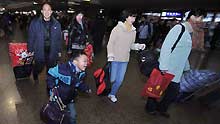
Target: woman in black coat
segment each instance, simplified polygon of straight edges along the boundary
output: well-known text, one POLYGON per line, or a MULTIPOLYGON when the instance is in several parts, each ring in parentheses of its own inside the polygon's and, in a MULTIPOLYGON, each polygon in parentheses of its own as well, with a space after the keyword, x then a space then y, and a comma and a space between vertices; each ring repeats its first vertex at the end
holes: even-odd
POLYGON ((84 50, 85 47, 87 42, 88 42, 88 33, 87 26, 84 21, 83 16, 84 18, 84 15, 82 11, 79 11, 75 13, 75 16, 74 16, 72 21, 68 27, 69 37, 68 46, 67 50, 68 48, 68 53, 70 54, 74 52, 75 51, 80 51, 84 50))

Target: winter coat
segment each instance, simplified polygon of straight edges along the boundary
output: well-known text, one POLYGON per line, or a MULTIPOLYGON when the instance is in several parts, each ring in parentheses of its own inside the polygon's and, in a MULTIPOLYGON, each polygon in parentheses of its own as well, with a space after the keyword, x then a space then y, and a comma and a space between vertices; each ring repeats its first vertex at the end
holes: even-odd
MULTIPOLYGON (((34 52, 34 56, 36 61, 39 61, 44 62, 45 60, 44 43, 45 42, 44 37, 45 33, 44 33, 46 29, 45 30, 43 19, 41 15, 39 18, 37 18, 33 19, 30 25, 28 33, 28 51, 30 52, 34 52)), ((50 30, 50 46, 49 61, 52 62, 57 60, 58 58, 58 53, 61 52, 61 46, 62 41, 61 36, 61 26, 60 24, 55 18, 51 17, 52 24, 50 30)))
POLYGON ((148 28, 149 28, 147 24, 144 24, 140 25, 138 32, 139 30, 139 39, 147 39, 149 35, 149 33, 148 28))
POLYGON ((129 60, 130 54, 130 49, 137 50, 140 48, 140 44, 136 43, 135 45, 134 41, 135 43, 136 33, 136 28, 134 27, 133 26, 131 31, 129 31, 127 30, 125 24, 123 22, 119 21, 117 25, 113 28, 112 32, 111 32, 107 47, 107 51, 108 57, 114 57, 114 60, 112 61, 124 62, 128 62, 129 60))
POLYGON ((77 93, 77 89, 79 89, 81 91, 85 92, 89 90, 89 88, 83 81, 83 80, 85 76, 85 72, 77 72, 76 69, 75 65, 71 64, 73 63, 69 61, 69 62, 62 64, 60 64, 54 67, 49 69, 47 79, 47 85, 50 90, 56 86, 58 86, 58 91, 61 98, 64 104, 67 104, 71 102, 75 97, 77 93))
POLYGON ((187 22, 182 24, 186 27, 186 29, 176 46, 172 53, 171 54, 171 49, 179 35, 181 31, 182 27, 182 26, 178 24, 171 29, 167 35, 162 46, 160 55, 159 60, 159 66, 160 70, 168 70, 168 73, 174 74, 175 76, 173 80, 171 81, 178 83, 179 83, 184 70, 189 70, 190 68, 188 58, 192 48, 192 40, 189 32, 189 28, 187 28, 191 25, 187 22))
POLYGON ((76 20, 75 18, 69 26, 68 28, 69 36, 68 34, 69 38, 68 45, 68 50, 75 49, 79 49, 81 50, 85 48, 86 42, 88 42, 88 32, 86 24, 83 22, 82 21, 83 29, 82 27, 76 20))

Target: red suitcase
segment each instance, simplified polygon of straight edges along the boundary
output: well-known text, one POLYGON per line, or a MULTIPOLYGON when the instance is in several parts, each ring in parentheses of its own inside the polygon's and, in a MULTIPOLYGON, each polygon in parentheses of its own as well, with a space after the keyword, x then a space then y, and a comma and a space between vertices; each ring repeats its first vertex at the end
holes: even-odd
POLYGON ((27 43, 9 43, 9 55, 11 59, 11 64, 13 68, 14 74, 16 79, 25 78, 29 77, 32 71, 33 55, 29 55, 27 52, 27 43))

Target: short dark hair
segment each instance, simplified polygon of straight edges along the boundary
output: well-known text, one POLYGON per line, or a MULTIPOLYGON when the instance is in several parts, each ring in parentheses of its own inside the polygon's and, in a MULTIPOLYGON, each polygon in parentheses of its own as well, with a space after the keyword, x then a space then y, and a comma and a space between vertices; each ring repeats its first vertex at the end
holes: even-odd
POLYGON ((47 4, 48 5, 51 7, 51 11, 53 9, 52 4, 51 2, 45 1, 47 2, 43 2, 41 8, 42 10, 43 8, 43 6, 47 4))
POLYGON ((186 19, 186 20, 191 19, 189 18, 193 15, 199 17, 200 16, 204 16, 204 18, 207 14, 207 12, 205 10, 201 9, 193 9, 195 10, 191 10, 188 15, 186 19))
POLYGON ((136 17, 137 16, 137 12, 136 14, 135 10, 130 10, 126 9, 128 10, 123 10, 121 13, 120 21, 121 20, 123 22, 127 21, 126 20, 126 18, 128 18, 130 16, 136 17))
POLYGON ((76 15, 74 16, 76 16, 81 13, 81 14, 85 15, 85 11, 80 9, 79 9, 77 10, 76 10, 74 14, 76 15))
POLYGON ((75 51, 73 52, 71 57, 71 61, 75 60, 82 55, 86 55, 87 54, 83 51, 79 50, 80 51, 75 51))

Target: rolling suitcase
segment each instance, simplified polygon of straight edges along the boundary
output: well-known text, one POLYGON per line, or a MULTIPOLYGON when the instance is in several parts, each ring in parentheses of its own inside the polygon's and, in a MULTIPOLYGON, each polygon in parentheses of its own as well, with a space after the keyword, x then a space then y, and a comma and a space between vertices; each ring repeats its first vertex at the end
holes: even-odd
POLYGON ((9 53, 11 60, 11 66, 12 64, 14 74, 16 79, 28 78, 30 75, 32 71, 33 55, 28 55, 27 50, 27 43, 9 43, 9 53))

